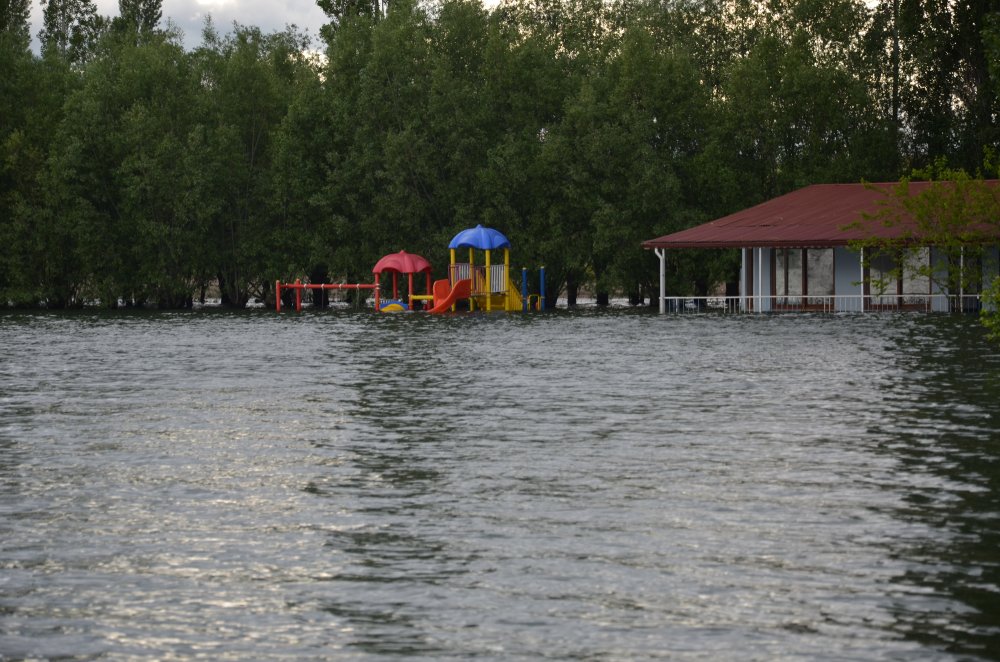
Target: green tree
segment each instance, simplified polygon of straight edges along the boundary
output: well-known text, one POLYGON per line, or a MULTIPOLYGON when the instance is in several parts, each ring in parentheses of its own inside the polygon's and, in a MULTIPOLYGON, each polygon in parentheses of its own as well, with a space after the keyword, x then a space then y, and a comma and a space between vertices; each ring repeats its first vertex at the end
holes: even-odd
POLYGON ((328 157, 322 146, 329 145, 331 129, 325 105, 325 94, 318 67, 305 65, 298 74, 288 111, 274 136, 273 179, 272 196, 269 203, 272 209, 273 247, 266 264, 267 273, 286 283, 303 276, 314 282, 340 278, 333 271, 335 247, 341 242, 341 231, 328 198, 323 194, 328 157))
POLYGON ((305 66, 306 37, 292 30, 265 35, 259 29, 237 26, 232 35, 220 40, 211 29, 207 30, 205 44, 192 54, 197 79, 201 81, 200 110, 205 130, 209 178, 202 189, 211 200, 209 206, 212 211, 204 236, 211 251, 210 257, 225 305, 243 308, 252 297, 265 299, 269 287, 279 275, 267 268, 280 228, 274 217, 274 138, 287 112, 300 69, 305 66))
POLYGON ((75 257, 86 276, 83 296, 113 307, 120 300, 139 304, 150 302, 172 307, 189 304, 193 277, 192 262, 201 252, 193 217, 197 213, 186 206, 192 186, 188 182, 186 149, 193 126, 198 82, 180 45, 163 34, 140 45, 124 39, 107 45, 107 50, 87 67, 82 87, 67 98, 64 118, 53 139, 53 152, 47 176, 52 188, 45 207, 54 218, 72 218, 71 234, 75 257))
MULTIPOLYGON (((705 218, 703 197, 713 186, 697 180, 699 156, 704 154, 711 139, 711 123, 714 118, 709 89, 688 50, 682 44, 671 50, 657 48, 655 40, 646 29, 636 25, 625 32, 621 50, 610 69, 612 87, 609 102, 610 118, 619 125, 621 136, 613 140, 622 152, 616 163, 621 173, 616 184, 607 189, 605 200, 615 200, 617 221, 607 217, 595 227, 594 268, 599 284, 605 271, 606 288, 627 293, 632 303, 637 303, 654 289, 656 276, 638 246, 643 239, 682 229, 705 218)), ((674 271, 673 277, 695 280, 693 273, 674 271)), ((722 174, 723 168, 714 167, 713 178, 722 174)))
POLYGON ((429 110, 433 89, 431 32, 427 14, 412 3, 394 4, 381 22, 363 15, 344 22, 329 45, 325 88, 330 129, 322 152, 326 154, 327 185, 323 192, 328 209, 340 227, 333 268, 348 277, 370 278, 371 265, 385 253, 402 249, 420 253, 439 248, 440 231, 450 220, 437 189, 441 183, 439 148, 431 138, 432 124, 446 119, 430 117, 429 110))
MULTIPOLYGON (((548 267, 550 298, 591 284, 602 302, 619 292, 638 302, 656 284, 656 264, 638 249, 639 240, 688 227, 809 183, 897 178, 900 164, 920 164, 936 152, 961 165, 978 147, 995 143, 993 111, 1000 26, 990 2, 759 0, 619 0, 511 0, 487 10, 476 0, 448 0, 435 4, 319 1, 333 20, 324 33, 328 61, 321 73, 302 53, 307 41, 293 32, 268 35, 241 25, 223 38, 207 25, 205 45, 187 54, 160 28, 161 0, 121 0, 111 31, 90 0, 47 0, 42 59, 27 52, 24 1, 3 5, 4 75, 0 111, 0 232, 9 242, 0 262, 0 287, 10 302, 35 298, 68 305, 90 297, 182 305, 190 288, 218 278, 226 302, 236 306, 268 293, 275 278, 367 278, 373 260, 400 247, 432 255, 458 230, 480 222, 502 229, 515 243, 515 261, 548 267), (52 274, 32 286, 30 273, 52 274)), ((670 256, 671 289, 699 294, 736 273, 732 253, 677 253, 670 256)))
POLYGON ((991 64, 990 49, 990 32, 1000 5, 994 0, 957 0, 953 2, 941 2, 937 0, 882 0, 874 11, 881 16, 881 40, 872 40, 876 58, 887 53, 889 39, 895 37, 898 42, 898 68, 901 148, 906 159, 913 167, 927 167, 937 158, 944 157, 970 172, 977 167, 985 147, 995 147, 999 137, 996 117, 997 80, 991 64))
POLYGON ((361 270, 365 259, 376 251, 365 254, 359 226, 362 218, 369 217, 374 195, 371 188, 375 160, 363 149, 362 128, 368 121, 369 108, 362 103, 361 88, 372 53, 374 20, 370 17, 360 16, 345 21, 327 46, 327 64, 323 72, 325 83, 319 86, 311 102, 315 110, 303 115, 294 106, 286 128, 297 128, 286 142, 286 147, 296 147, 289 156, 313 172, 314 182, 310 205, 322 221, 328 225, 323 263, 332 274, 352 282, 361 282, 370 279, 371 262, 366 275, 361 270))
MULTIPOLYGON (((0 235, 8 246, 14 239, 12 221, 15 203, 21 183, 22 174, 16 165, 17 155, 24 147, 25 139, 24 131, 30 111, 25 104, 25 98, 31 96, 35 82, 32 75, 35 68, 28 49, 30 34, 28 24, 28 4, 26 0, 4 1, 0 5, 0 70, 4 71, 0 79, 0 235)), ((0 255, 0 304, 3 300, 3 292, 9 289, 12 278, 12 260, 9 251, 3 251, 0 255)))
POLYGON ((119 0, 119 15, 111 20, 108 32, 118 41, 128 41, 134 44, 145 43, 154 40, 159 30, 159 24, 162 17, 162 0, 119 0))
POLYGON ((511 238, 518 241, 518 255, 526 257, 528 263, 546 264, 548 305, 553 306, 556 298, 564 291, 571 306, 575 304, 579 289, 588 279, 591 272, 591 218, 597 199, 582 189, 590 175, 585 166, 576 167, 574 138, 591 123, 588 107, 599 98, 598 84, 588 85, 589 77, 604 70, 610 46, 610 8, 599 2, 584 0, 523 0, 499 8, 495 13, 499 35, 515 45, 503 57, 498 77, 489 83, 487 89, 498 89, 502 113, 511 113, 512 123, 498 150, 493 150, 488 169, 483 176, 490 207, 486 217, 507 216, 512 229, 511 238), (570 99, 579 94, 578 113, 568 120, 570 99), (497 180, 496 174, 516 175, 510 183, 497 180))
MULTIPOLYGON (((115 137, 120 160, 116 165, 114 176, 119 195, 116 210, 124 231, 130 238, 121 246, 131 273, 122 275, 135 280, 133 297, 166 308, 188 307, 204 261, 204 195, 199 195, 206 172, 201 162, 202 130, 193 111, 197 108, 197 82, 188 59, 178 45, 158 40, 129 51, 127 57, 138 66, 141 78, 127 83, 133 86, 128 108, 121 117, 115 137)), ((118 289, 126 291, 129 283, 122 281, 118 289)))
POLYGON ((137 32, 145 34, 156 30, 162 17, 162 0, 119 0, 119 17, 137 32))
POLYGON ((55 55, 75 65, 84 64, 95 55, 101 38, 107 27, 108 20, 98 14, 93 0, 42 0, 43 9, 43 26, 38 34, 43 55, 55 55))
POLYGON ((29 25, 30 11, 30 0, 0 0, 0 38, 5 39, 9 38, 26 47, 30 39, 30 29, 29 25))
MULTIPOLYGON (((861 229, 880 227, 878 232, 854 243, 853 248, 864 251, 866 268, 883 256, 890 256, 895 266, 880 280, 872 281, 873 290, 885 291, 887 283, 905 277, 925 278, 942 290, 954 295, 960 292, 973 293, 983 291, 983 261, 989 259, 987 247, 995 244, 1000 233, 1000 192, 980 176, 970 176, 962 169, 948 168, 941 160, 931 168, 914 171, 913 178, 928 180, 928 184, 919 191, 911 190, 911 177, 905 177, 887 192, 877 211, 855 224, 861 229), (928 260, 925 251, 927 247, 933 248, 936 259, 928 260)), ((963 302, 953 299, 952 306, 961 306, 963 302)))
POLYGON ((330 25, 324 26, 322 33, 328 37, 332 36, 337 27, 356 18, 363 17, 376 20, 388 13, 389 4, 388 0, 316 0, 316 3, 332 21, 330 25))
POLYGON ((985 290, 982 299, 984 304, 980 314, 981 321, 988 331, 991 338, 996 341, 1000 341, 1000 276, 994 278, 985 290))
POLYGON ((71 71, 67 62, 53 57, 42 59, 31 56, 25 43, 0 39, 0 48, 4 49, 5 75, 0 78, 0 235, 4 241, 4 249, 0 254, 0 304, 33 305, 46 301, 54 307, 74 302, 78 284, 72 257, 61 263, 58 256, 68 248, 60 238, 68 234, 69 218, 47 213, 45 199, 53 193, 46 179, 52 139, 62 121, 64 99, 79 83, 79 78, 71 71), (46 275, 58 275, 61 284, 57 284, 46 275))
POLYGON ((879 130, 881 121, 869 112, 869 96, 864 86, 847 67, 837 63, 825 64, 809 33, 798 29, 788 43, 773 35, 762 39, 745 60, 734 65, 725 87, 728 143, 734 148, 733 158, 738 170, 744 173, 746 189, 770 198, 811 183, 855 181, 869 174, 863 168, 869 164, 864 155, 870 140, 879 130))

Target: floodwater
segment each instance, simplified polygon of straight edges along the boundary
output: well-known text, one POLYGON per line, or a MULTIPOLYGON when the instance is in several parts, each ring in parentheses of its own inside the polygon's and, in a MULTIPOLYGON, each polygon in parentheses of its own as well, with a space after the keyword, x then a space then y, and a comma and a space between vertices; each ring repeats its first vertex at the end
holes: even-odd
POLYGON ((974 318, 926 315, 681 317, 629 312, 437 317, 340 312, 201 311, 178 313, 1 314, 0 319, 0 659, 383 660, 387 659, 582 660, 1000 660, 1000 347, 990 344, 974 318))

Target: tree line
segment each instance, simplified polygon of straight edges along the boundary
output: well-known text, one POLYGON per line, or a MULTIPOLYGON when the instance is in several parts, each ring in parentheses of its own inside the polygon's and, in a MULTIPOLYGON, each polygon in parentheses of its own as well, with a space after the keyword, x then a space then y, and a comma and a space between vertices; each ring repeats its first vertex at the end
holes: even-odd
MULTIPOLYGON (((505 0, 488 9, 477 0, 317 0, 330 19, 316 42, 294 27, 271 33, 238 23, 224 32, 206 21, 199 46, 190 50, 162 15, 160 0, 119 0, 119 17, 100 17, 92 0, 45 0, 39 55, 30 51, 29 0, 6 0, 0 7, 0 306, 74 307, 89 303, 186 307, 211 284, 218 286, 225 306, 244 307, 251 298, 272 299, 275 280, 371 282, 370 269, 380 256, 403 249, 425 255, 444 274, 450 237, 478 223, 498 228, 512 240, 514 266, 547 266, 549 298, 593 290, 600 304, 619 294, 638 304, 658 290, 658 262, 639 247, 642 240, 690 227, 814 182, 888 181, 939 160, 971 172, 998 143, 997 111, 1000 2, 981 0, 608 0, 505 0)), ((715 283, 736 280, 737 260, 729 251, 675 251, 669 255, 668 286, 672 292, 702 294, 715 283)))

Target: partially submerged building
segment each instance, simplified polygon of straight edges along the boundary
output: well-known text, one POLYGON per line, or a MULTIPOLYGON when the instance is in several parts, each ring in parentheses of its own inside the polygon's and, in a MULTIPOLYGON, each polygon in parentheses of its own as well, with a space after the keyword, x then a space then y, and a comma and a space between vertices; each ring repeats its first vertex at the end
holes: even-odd
MULTIPOLYGON (((666 292, 667 251, 690 249, 739 249, 742 257, 738 298, 713 297, 704 303, 741 311, 815 310, 852 312, 892 309, 949 310, 958 305, 965 309, 978 307, 981 283, 990 283, 998 274, 1000 235, 1000 221, 989 225, 957 268, 976 277, 963 278, 959 291, 950 292, 926 272, 946 260, 940 248, 922 243, 912 220, 900 215, 899 222, 887 226, 872 219, 886 203, 892 184, 830 184, 809 186, 705 224, 643 242, 643 247, 654 250, 660 261, 660 309, 691 307, 702 302, 666 292), (900 269, 891 251, 870 252, 867 257, 858 242, 875 239, 893 243, 906 250, 909 259, 924 260, 928 268, 921 273, 913 269, 900 269)), ((909 193, 915 197, 933 184, 926 182, 910 182, 909 193)), ((988 181, 990 187, 1000 182, 988 181)))

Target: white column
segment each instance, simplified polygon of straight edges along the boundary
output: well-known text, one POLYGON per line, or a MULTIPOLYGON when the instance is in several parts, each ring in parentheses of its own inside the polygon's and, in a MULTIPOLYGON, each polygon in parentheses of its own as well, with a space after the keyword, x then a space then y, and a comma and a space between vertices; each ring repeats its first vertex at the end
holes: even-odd
POLYGON ((964 254, 964 245, 960 249, 960 273, 959 302, 960 310, 964 311, 964 269, 965 265, 964 254))
POLYGON ((746 301, 748 280, 747 275, 747 248, 741 248, 740 293, 740 312, 746 312, 747 305, 746 301))
POLYGON ((659 259, 660 266, 659 281, 659 310, 660 314, 665 314, 666 310, 665 301, 665 275, 666 271, 665 264, 665 249, 655 248, 654 252, 659 259))
POLYGON ((755 309, 757 313, 761 312, 763 301, 762 284, 763 274, 762 253, 763 249, 758 246, 757 253, 757 258, 755 261, 756 279, 757 285, 755 289, 755 296, 756 302, 755 309))
POLYGON ((865 312, 865 303, 864 292, 865 288, 864 265, 864 248, 863 245, 860 249, 859 258, 859 264, 860 276, 859 280, 860 286, 860 306, 861 312, 865 312))

